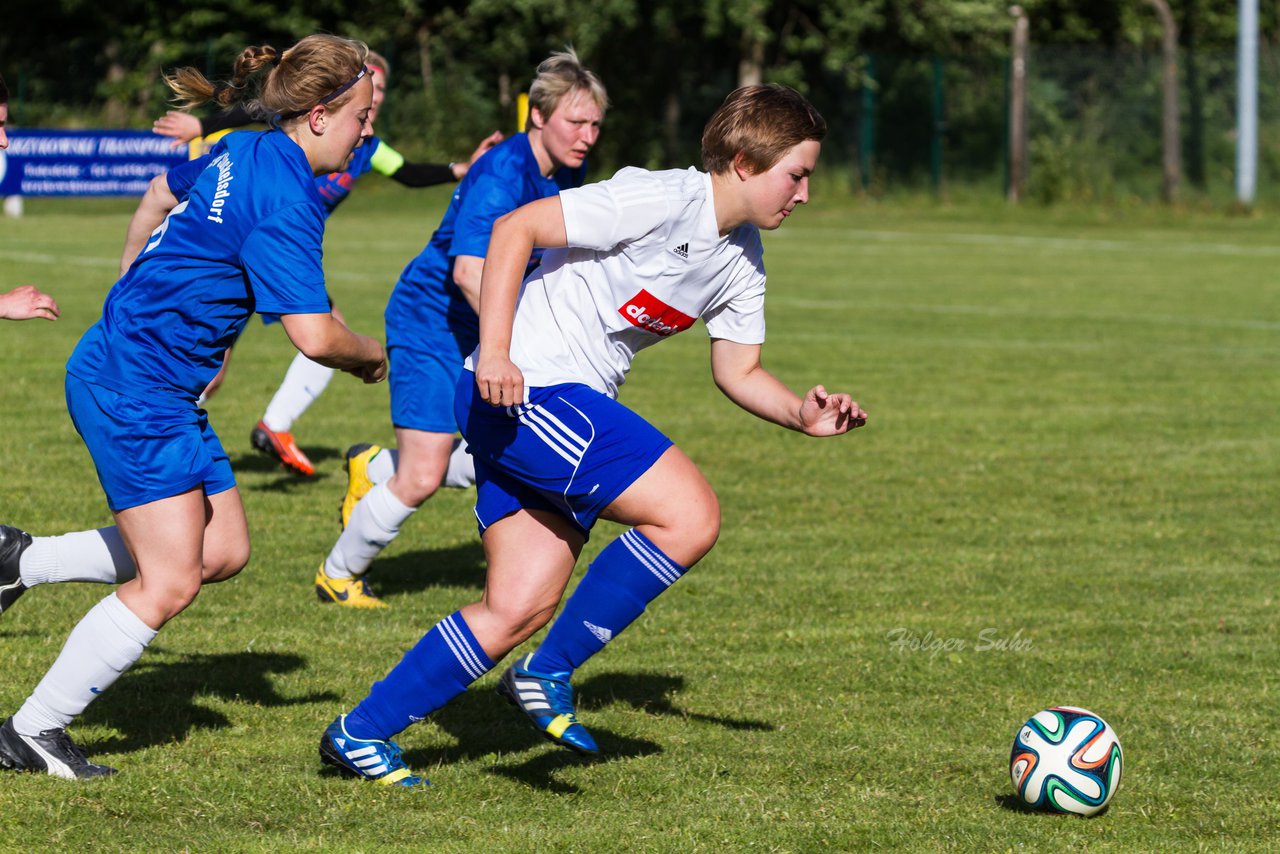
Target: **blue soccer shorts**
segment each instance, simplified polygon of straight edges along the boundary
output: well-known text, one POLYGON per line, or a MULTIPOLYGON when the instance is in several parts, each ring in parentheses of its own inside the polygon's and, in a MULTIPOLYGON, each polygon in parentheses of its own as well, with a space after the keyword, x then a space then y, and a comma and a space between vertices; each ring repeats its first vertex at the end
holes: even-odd
POLYGON ((451 333, 423 331, 415 336, 392 336, 388 329, 388 355, 390 366, 389 378, 392 422, 395 427, 438 433, 452 434, 458 430, 454 413, 454 392, 464 359, 471 351, 463 352, 457 339, 451 333))
POLYGON ((235 487, 236 483, 228 457, 201 408, 164 408, 124 395, 68 374, 65 382, 67 409, 93 460, 110 508, 115 512, 178 495, 202 484, 206 495, 213 495, 235 487))
POLYGON ((458 425, 475 459, 477 494, 475 510, 481 532, 493 523, 523 508, 557 512, 571 521, 587 537, 600 513, 651 467, 673 443, 663 433, 613 398, 585 385, 573 383, 526 389, 526 403, 513 407, 494 407, 481 398, 473 372, 464 369, 458 383, 455 403, 458 425))

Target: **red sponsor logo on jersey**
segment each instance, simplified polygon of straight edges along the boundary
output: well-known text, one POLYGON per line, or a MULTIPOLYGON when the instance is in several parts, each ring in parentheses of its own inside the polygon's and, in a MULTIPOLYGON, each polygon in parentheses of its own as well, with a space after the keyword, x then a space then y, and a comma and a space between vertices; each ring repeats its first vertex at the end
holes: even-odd
POLYGON ((665 337, 687 329, 693 325, 695 319, 667 305, 643 289, 619 309, 620 313, 634 325, 665 337))

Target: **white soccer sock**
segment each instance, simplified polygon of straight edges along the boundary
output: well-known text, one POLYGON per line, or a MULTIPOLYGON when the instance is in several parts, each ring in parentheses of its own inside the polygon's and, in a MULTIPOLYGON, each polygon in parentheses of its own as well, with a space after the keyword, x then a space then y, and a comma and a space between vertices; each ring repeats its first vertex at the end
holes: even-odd
POLYGON ((71 632, 58 658, 17 713, 13 717, 14 728, 19 734, 35 736, 46 730, 66 727, 95 697, 108 689, 120 675, 135 663, 156 634, 113 593, 93 607, 71 632))
MULTIPOLYGON (((474 462, 464 438, 454 437, 447 469, 442 485, 451 488, 467 488, 475 484, 474 462)), ((383 449, 370 460, 366 469, 368 479, 375 485, 390 479, 394 475, 398 465, 398 449, 383 449)))
POLYGON ((136 576, 136 568, 116 526, 49 537, 35 537, 20 559, 20 574, 23 584, 29 587, 45 583, 77 582, 122 583, 136 576))
POLYGON ((465 439, 455 438, 443 484, 443 486, 453 488, 466 488, 472 486, 475 482, 474 458, 470 455, 465 439))
POLYGON ((366 471, 368 479, 375 485, 389 480, 395 473, 398 463, 398 449, 383 448, 369 460, 366 471))
POLYGON ((286 432, 290 430, 294 421, 303 414, 315 399, 319 397, 335 373, 334 369, 318 364, 299 352, 292 362, 281 385, 268 405, 263 421, 272 432, 286 432))
POLYGON ((356 505, 345 529, 325 560, 324 569, 326 576, 337 579, 363 575, 371 563, 394 539, 403 524, 417 509, 403 504, 391 491, 385 482, 373 487, 356 505))

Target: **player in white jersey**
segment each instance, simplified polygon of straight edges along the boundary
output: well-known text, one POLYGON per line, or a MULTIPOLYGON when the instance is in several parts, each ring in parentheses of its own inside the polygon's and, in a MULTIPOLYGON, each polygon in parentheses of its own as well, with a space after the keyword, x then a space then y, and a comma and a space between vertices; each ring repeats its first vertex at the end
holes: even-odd
POLYGON ((615 399, 636 352, 688 328, 699 316, 707 323, 714 381, 733 402, 762 419, 814 436, 838 436, 866 423, 866 413, 846 394, 831 394, 819 385, 798 396, 762 367, 764 273, 758 228, 773 229, 808 199, 808 185, 827 126, 803 96, 782 86, 750 86, 733 92, 709 122, 702 141, 706 172, 624 170, 611 180, 525 205, 497 222, 481 282, 479 344, 459 382, 454 414, 476 460, 477 511, 489 567, 484 596, 439 622, 348 715, 337 717, 321 739, 321 758, 362 778, 403 785, 414 780, 389 737, 443 705, 544 625, 555 612, 580 552, 598 516, 633 527, 600 552, 539 648, 504 672, 497 689, 553 741, 582 753, 597 753, 595 741, 575 716, 570 678, 574 670, 639 617, 648 605, 711 549, 720 531, 718 499, 696 466, 661 433, 615 399), (535 246, 547 247, 542 266, 522 284, 523 260, 535 246))

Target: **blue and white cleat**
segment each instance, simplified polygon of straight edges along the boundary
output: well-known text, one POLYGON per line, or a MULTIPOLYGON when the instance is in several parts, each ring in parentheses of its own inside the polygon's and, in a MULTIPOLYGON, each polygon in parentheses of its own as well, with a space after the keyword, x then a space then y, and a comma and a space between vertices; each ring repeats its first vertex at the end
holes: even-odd
POLYGON ((573 689, 567 681, 527 670, 531 655, 520 660, 503 674, 496 689, 498 693, 526 714, 535 727, 550 741, 584 755, 598 754, 598 747, 592 736, 576 719, 573 702, 573 689))
POLYGON ((392 741, 358 739, 349 735, 345 729, 345 715, 340 715, 326 729, 320 741, 319 754, 322 762, 336 768, 344 774, 380 784, 407 787, 429 785, 429 781, 411 772, 401 757, 401 749, 392 741))

